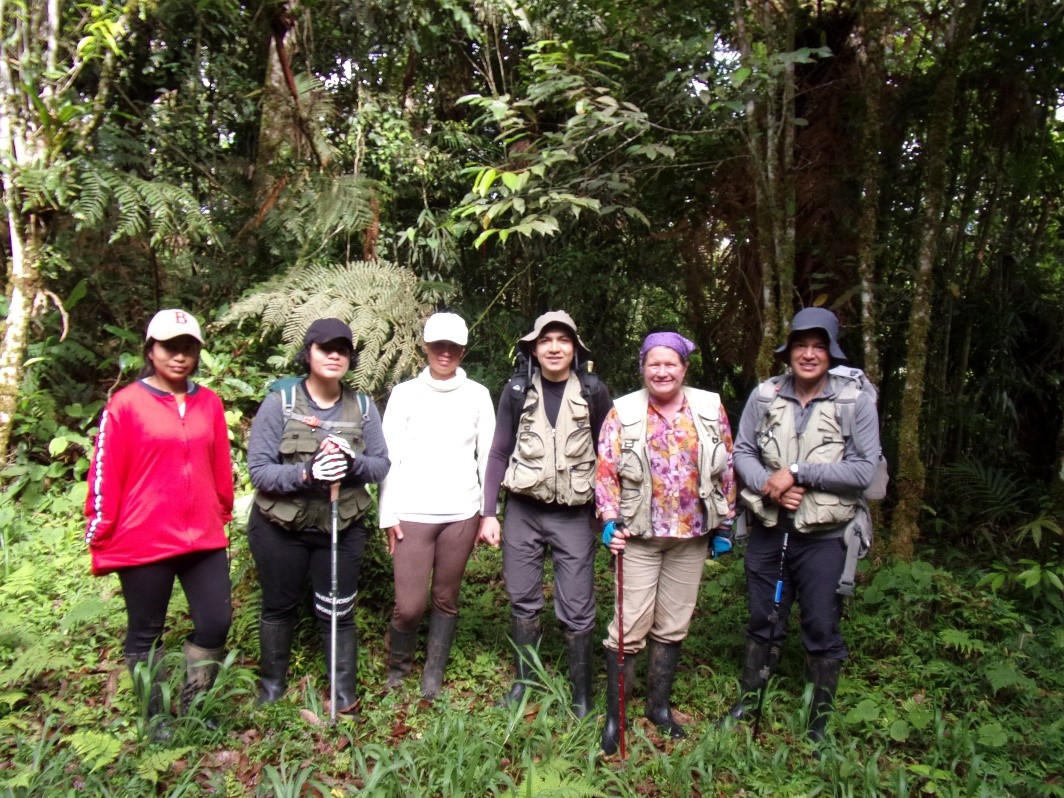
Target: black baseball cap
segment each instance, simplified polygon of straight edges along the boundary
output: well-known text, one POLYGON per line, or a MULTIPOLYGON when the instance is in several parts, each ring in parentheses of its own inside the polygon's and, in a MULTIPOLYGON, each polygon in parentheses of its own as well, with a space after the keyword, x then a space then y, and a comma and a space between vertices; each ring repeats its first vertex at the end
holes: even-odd
POLYGON ((326 318, 314 321, 308 328, 304 337, 304 343, 307 347, 315 343, 321 345, 340 339, 346 341, 352 351, 354 351, 353 337, 351 329, 348 324, 337 318, 326 318))

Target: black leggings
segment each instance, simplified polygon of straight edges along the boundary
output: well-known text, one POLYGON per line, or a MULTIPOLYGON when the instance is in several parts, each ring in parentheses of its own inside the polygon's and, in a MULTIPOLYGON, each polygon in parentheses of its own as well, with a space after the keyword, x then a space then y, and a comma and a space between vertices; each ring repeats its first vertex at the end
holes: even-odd
POLYGON ((117 571, 126 605, 128 624, 124 648, 127 654, 149 653, 162 636, 175 578, 179 580, 187 600, 194 630, 189 642, 206 649, 216 649, 224 646, 232 617, 231 594, 227 553, 226 548, 189 553, 142 565, 125 568, 117 571))
MULTIPOLYGON (((314 530, 288 531, 268 520, 257 507, 253 506, 248 525, 249 543, 257 568, 262 589, 261 620, 277 623, 289 622, 296 618, 304 593, 308 572, 314 593, 314 611, 322 632, 330 629, 331 549, 331 533, 314 530)), ((355 602, 367 533, 363 527, 355 523, 338 532, 338 593, 336 601, 337 627, 341 629, 353 627, 355 602)))

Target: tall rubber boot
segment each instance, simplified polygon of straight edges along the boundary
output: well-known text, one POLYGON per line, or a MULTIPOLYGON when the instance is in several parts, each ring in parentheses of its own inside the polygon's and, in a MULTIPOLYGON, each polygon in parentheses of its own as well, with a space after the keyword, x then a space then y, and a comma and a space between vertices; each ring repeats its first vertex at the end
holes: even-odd
POLYGON ((670 703, 671 694, 682 643, 664 643, 651 639, 649 643, 649 660, 647 676, 647 694, 645 716, 655 724, 661 732, 666 733, 675 740, 687 736, 681 727, 673 718, 670 703))
POLYGON ((458 620, 457 616, 447 616, 432 612, 430 619, 425 664, 422 675, 421 692, 422 697, 430 701, 434 700, 441 690, 444 674, 453 642, 458 620))
POLYGON ((152 740, 156 742, 165 742, 171 739, 173 734, 169 715, 166 711, 162 688, 162 684, 167 678, 166 671, 162 664, 164 653, 160 646, 149 652, 125 652, 124 656, 138 703, 145 710, 145 720, 150 730, 152 740))
POLYGON ((581 633, 565 633, 572 698, 572 711, 577 718, 582 719, 590 712, 591 698, 591 663, 592 631, 581 633))
POLYGON ((843 663, 841 659, 829 659, 811 656, 806 659, 809 675, 813 685, 812 701, 809 714, 808 738, 814 743, 819 743, 824 739, 826 732, 826 724, 833 711, 834 699, 843 663))
POLYGON ((509 706, 522 700, 526 690, 526 683, 533 678, 534 673, 529 656, 530 650, 537 649, 541 635, 541 626, 539 616, 528 619, 511 616, 509 635, 514 649, 516 675, 515 680, 509 691, 501 700, 504 705, 509 706))
POLYGON ((411 670, 414 650, 416 644, 417 630, 406 632, 397 629, 394 625, 390 625, 388 633, 390 642, 389 661, 389 668, 387 676, 387 685, 389 689, 397 689, 411 670))
MULTIPOLYGON (((358 657, 357 646, 357 627, 353 626, 337 628, 336 653, 337 657, 336 674, 336 712, 353 717, 358 713, 359 696, 357 690, 358 657)), ((327 631, 323 637, 327 673, 331 673, 330 660, 330 648, 331 632, 327 631)))
POLYGON ((756 709, 759 691, 764 686, 779 660, 780 649, 778 645, 771 646, 767 643, 747 640, 746 652, 740 680, 740 698, 726 714, 717 720, 717 726, 725 724, 729 719, 744 720, 756 709))
MULTIPOLYGON (((619 676, 620 670, 617 660, 617 651, 605 647, 604 654, 606 660, 607 688, 606 716, 601 739, 601 750, 608 755, 616 754, 620 739, 620 695, 619 676)), ((636 664, 636 656, 626 654, 624 666, 626 700, 631 697, 635 678, 636 664)))
POLYGON ((183 714, 187 714, 197 697, 208 690, 213 685, 220 667, 220 662, 224 652, 224 648, 205 649, 186 640, 183 649, 186 666, 186 679, 181 691, 181 709, 183 714))
POLYGON ((260 705, 272 703, 282 698, 285 693, 294 626, 294 621, 283 621, 279 622, 260 620, 260 660, 259 664, 260 690, 256 703, 260 705))

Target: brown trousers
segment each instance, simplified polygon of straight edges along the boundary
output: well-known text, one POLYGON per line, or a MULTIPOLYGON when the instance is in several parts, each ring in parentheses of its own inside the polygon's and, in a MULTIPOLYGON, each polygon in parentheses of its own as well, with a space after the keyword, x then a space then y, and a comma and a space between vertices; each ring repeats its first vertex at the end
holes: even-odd
POLYGON ((479 514, 465 520, 436 524, 400 521, 404 539, 396 542, 393 565, 395 602, 392 619, 392 626, 400 631, 415 631, 427 608, 431 584, 432 611, 440 615, 457 616, 459 592, 464 571, 475 544, 480 522, 479 514))

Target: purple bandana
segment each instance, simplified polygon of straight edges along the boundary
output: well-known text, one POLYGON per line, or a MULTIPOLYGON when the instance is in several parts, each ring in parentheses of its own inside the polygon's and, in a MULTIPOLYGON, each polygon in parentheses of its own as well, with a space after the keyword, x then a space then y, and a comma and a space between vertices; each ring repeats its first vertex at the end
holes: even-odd
POLYGON ((642 365, 650 349, 660 346, 668 347, 678 353, 682 360, 686 364, 690 355, 697 347, 693 342, 676 332, 666 332, 651 333, 644 339, 640 351, 640 364, 642 365))

